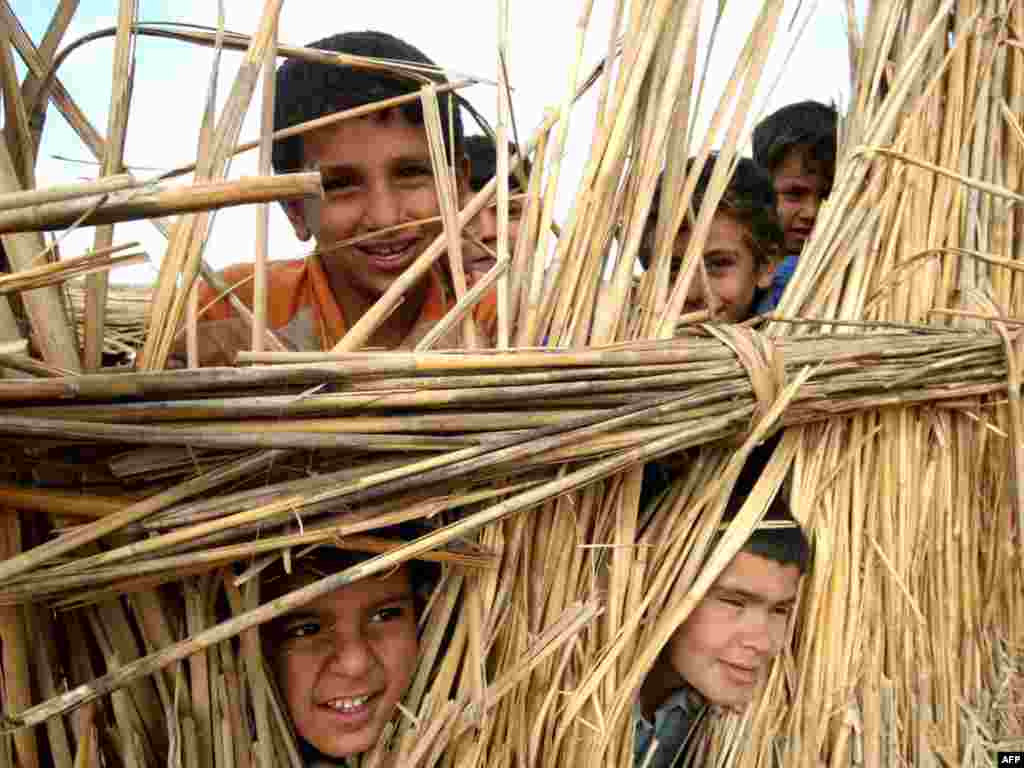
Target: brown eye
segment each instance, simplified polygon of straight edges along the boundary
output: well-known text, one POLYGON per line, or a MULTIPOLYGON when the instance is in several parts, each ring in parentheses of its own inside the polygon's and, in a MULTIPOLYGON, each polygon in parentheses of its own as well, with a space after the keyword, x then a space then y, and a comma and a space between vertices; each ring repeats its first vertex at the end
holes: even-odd
POLYGON ((320 632, 321 628, 320 622, 313 619, 304 618, 304 619, 291 622, 285 624, 278 629, 276 633, 281 641, 297 640, 314 636, 320 632))
POLYGON ((434 174, 431 165, 427 163, 411 163, 399 167, 398 176, 403 179, 432 178, 434 174))
POLYGON ((351 174, 342 172, 342 173, 323 172, 323 186, 326 193, 346 191, 357 186, 357 179, 351 174))
POLYGON ((382 623, 394 620, 403 617, 404 611, 401 606, 390 606, 376 611, 370 618, 371 622, 382 623))

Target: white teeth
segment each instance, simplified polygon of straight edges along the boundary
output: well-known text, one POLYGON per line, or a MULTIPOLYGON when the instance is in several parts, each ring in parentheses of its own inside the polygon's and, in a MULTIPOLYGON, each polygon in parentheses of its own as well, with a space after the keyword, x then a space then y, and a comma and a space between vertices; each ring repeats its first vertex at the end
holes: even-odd
POLYGON ((388 256, 403 252, 408 247, 408 243, 403 244, 389 245, 380 245, 372 246, 363 244, 362 249, 376 255, 388 256))
POLYGON ((327 706, 338 711, 345 712, 353 711, 366 704, 370 697, 368 694, 360 697, 350 698, 340 698, 331 700, 327 702, 327 706))

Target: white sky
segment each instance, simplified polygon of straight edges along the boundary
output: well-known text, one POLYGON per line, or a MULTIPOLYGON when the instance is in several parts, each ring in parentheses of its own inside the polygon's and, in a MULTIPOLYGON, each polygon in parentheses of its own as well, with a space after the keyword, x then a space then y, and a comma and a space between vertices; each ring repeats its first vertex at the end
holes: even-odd
MULTIPOLYGON (((496 80, 497 0, 448 0, 439 4, 411 0, 379 0, 358 3, 317 0, 287 0, 281 17, 280 42, 301 45, 336 32, 377 28, 407 39, 444 67, 496 80)), ((212 59, 209 49, 145 37, 138 43, 136 77, 126 154, 128 164, 165 169, 193 161, 212 59)), ((787 0, 781 35, 772 54, 758 103, 768 112, 793 101, 810 98, 846 104, 850 87, 844 2, 840 0, 787 0), (805 18, 810 21, 794 49, 793 42, 805 18), (780 79, 780 67, 790 48, 793 55, 780 79), (764 91, 778 79, 778 87, 769 95, 764 91)), ((545 108, 560 103, 566 90, 582 0, 510 0, 510 81, 514 89, 513 106, 521 138, 525 139, 542 118, 545 108)), ((73 52, 59 72, 62 82, 99 131, 104 134, 110 93, 112 39, 105 39, 73 52)), ((39 187, 96 176, 96 166, 71 163, 54 156, 93 159, 56 110, 50 107, 37 169, 39 187)), ((731 0, 727 5, 709 69, 704 111, 714 107, 760 4, 752 0, 731 0)), ((252 258, 254 208, 239 208, 220 211, 205 255, 216 268, 252 258)), ((588 155, 593 117, 593 100, 583 102, 573 115, 559 198, 562 212, 567 210, 588 155)), ((215 0, 140 0, 140 20, 216 24, 215 0)), ((64 44, 94 30, 116 24, 118 0, 83 0, 64 44)), ((613 0, 595 0, 584 56, 585 72, 602 56, 608 40, 613 0)), ((13 0, 12 9, 38 44, 57 4, 56 0, 13 0)), ((271 258, 295 258, 305 252, 275 205, 271 223, 271 258)), ((253 33, 264 3, 258 0, 225 0, 228 30, 253 33)), ((128 223, 115 228, 115 243, 140 239, 154 261, 162 255, 166 243, 147 223, 128 223)), ((462 93, 489 119, 496 115, 496 93, 493 87, 476 86, 462 93)), ((158 264, 114 270, 112 279, 118 282, 153 282, 158 264)), ((222 62, 218 93, 222 100, 232 84, 240 54, 225 52, 222 62)), ((70 235, 62 253, 76 256, 92 245, 92 229, 70 235)), ((242 132, 243 141, 258 136, 259 96, 258 92, 242 132)), ((255 174, 255 152, 236 158, 231 176, 255 174)), ((705 36, 719 2, 705 1, 705 36)))

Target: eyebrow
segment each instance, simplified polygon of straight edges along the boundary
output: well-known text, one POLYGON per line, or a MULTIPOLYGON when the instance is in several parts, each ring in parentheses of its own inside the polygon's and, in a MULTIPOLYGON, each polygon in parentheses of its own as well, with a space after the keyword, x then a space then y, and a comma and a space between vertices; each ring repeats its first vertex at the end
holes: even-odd
MULTIPOLYGON (((318 163, 313 165, 312 170, 316 170, 324 174, 346 172, 361 172, 362 168, 358 163, 318 163)), ((387 161, 391 165, 395 165, 411 162, 433 164, 428 153, 421 154, 415 153, 406 153, 394 156, 387 161)))
POLYGON ((727 585, 720 585, 712 588, 712 592, 716 594, 727 594, 745 598, 749 601, 761 604, 780 605, 778 606, 795 604, 796 596, 777 601, 769 600, 760 594, 736 587, 731 587, 727 585))
POLYGON ((386 605, 399 602, 408 602, 413 600, 414 596, 411 590, 399 593, 395 593, 389 596, 383 598, 366 607, 372 609, 386 605))

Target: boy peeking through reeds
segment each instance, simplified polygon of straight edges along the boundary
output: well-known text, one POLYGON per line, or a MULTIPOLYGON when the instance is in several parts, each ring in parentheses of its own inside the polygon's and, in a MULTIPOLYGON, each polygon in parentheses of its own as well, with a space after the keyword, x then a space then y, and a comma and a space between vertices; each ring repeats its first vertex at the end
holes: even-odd
MULTIPOLYGON (((413 561, 379 577, 372 576, 346 585, 263 626, 261 633, 263 649, 293 727, 304 762, 309 768, 348 765, 351 759, 375 747, 386 725, 393 719, 416 671, 419 649, 417 623, 439 574, 436 564, 413 561)), ((368 559, 370 555, 326 547, 294 559, 291 574, 277 563, 261 576, 262 598, 269 601, 368 559)))
MULTIPOLYGON (((683 309, 684 314, 708 309, 715 321, 734 323, 745 321, 753 315, 759 302, 771 287, 776 266, 782 254, 783 233, 776 209, 776 197, 769 175, 748 158, 740 158, 712 220, 703 251, 703 271, 693 275, 683 309)), ((637 259, 646 271, 654 258, 656 224, 662 184, 659 179, 637 259)), ((691 238, 693 217, 687 215, 676 234, 671 255, 670 274, 674 280, 680 268, 691 238)), ((691 201, 691 210, 695 213, 700 209, 708 189, 716 158, 712 155, 701 170, 691 201)), ((697 159, 691 157, 686 169, 688 175, 697 159)))
MULTIPOLYGON (((635 765, 653 768, 679 768, 695 757, 693 746, 696 729, 710 706, 742 711, 764 685, 775 659, 785 644, 800 579, 810 564, 809 542, 779 495, 769 505, 763 521, 664 647, 641 687, 634 715, 635 733, 634 749, 635 765)), ((721 529, 739 512, 754 483, 741 477, 729 500, 721 529)), ((712 548, 718 543, 721 533, 712 541, 712 548)))
MULTIPOLYGON (((473 280, 481 277, 495 265, 498 234, 498 217, 495 199, 466 228, 472 236, 471 242, 464 245, 463 259, 466 272, 473 280)), ((469 188, 472 193, 479 192, 497 173, 497 154, 495 142, 489 135, 474 135, 466 138, 464 148, 469 161, 469 188)), ((508 248, 510 254, 514 254, 518 238, 521 219, 525 205, 523 198, 526 189, 522 180, 529 177, 531 167, 529 161, 523 162, 521 179, 519 174, 509 175, 510 196, 508 211, 508 248)), ((509 156, 516 152, 515 145, 509 143, 509 156)))
MULTIPOLYGON (((274 142, 273 167, 279 173, 316 169, 322 173, 325 197, 282 203, 298 240, 315 242, 315 250, 304 259, 270 261, 267 268, 268 291, 267 326, 294 350, 329 351, 441 233, 440 208, 421 101, 415 100, 402 105, 341 121, 274 142)), ((277 131, 332 114, 418 91, 421 83, 392 71, 290 59, 277 70, 274 127, 277 131)), ((455 301, 441 269, 435 265, 404 297, 366 342, 369 348, 411 348, 441 319, 455 301)), ((251 331, 209 285, 202 284, 198 304, 206 310, 199 328, 201 365, 233 363, 237 351, 249 348, 251 331)), ((427 65, 434 63, 414 46, 381 31, 341 33, 309 44, 311 48, 352 55, 427 65)), ((464 153, 461 111, 448 92, 437 94, 442 129, 447 157, 461 196, 468 191, 468 164, 464 153)), ((254 264, 242 263, 224 269, 220 276, 242 302, 252 307, 254 264)), ((484 298, 474 315, 486 339, 495 319, 493 299, 484 298)), ((442 341, 442 346, 462 346, 457 329, 442 341)), ((447 82, 443 75, 430 75, 438 84, 447 82)), ((183 357, 181 344, 175 356, 183 357)))
POLYGON ((822 205, 831 193, 835 171, 838 117, 837 108, 814 101, 805 101, 788 105, 771 114, 756 126, 753 135, 753 154, 755 162, 770 172, 777 199, 777 209, 785 235, 785 256, 775 273, 771 288, 758 307, 759 312, 769 311, 776 306, 795 269, 798 258, 813 229, 822 205))

